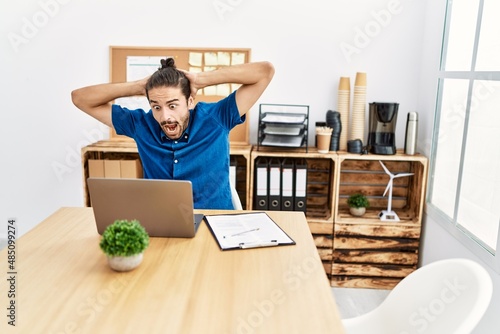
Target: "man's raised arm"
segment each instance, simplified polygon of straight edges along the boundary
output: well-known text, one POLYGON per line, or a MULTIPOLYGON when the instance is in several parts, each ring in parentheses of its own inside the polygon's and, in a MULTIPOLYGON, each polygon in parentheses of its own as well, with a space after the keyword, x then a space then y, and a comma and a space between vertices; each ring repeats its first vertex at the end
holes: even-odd
POLYGON ((112 122, 111 111, 112 101, 121 97, 138 96, 145 95, 145 85, 147 78, 142 80, 123 83, 114 83, 94 85, 74 90, 71 94, 73 103, 80 109, 91 116, 105 124, 113 128, 112 122))
POLYGON ((195 73, 185 73, 191 82, 192 94, 196 94, 196 90, 201 89, 208 86, 227 83, 232 83, 241 84, 236 93, 236 101, 240 115, 244 115, 256 102, 260 97, 272 79, 274 74, 274 66, 269 62, 264 61, 224 67, 213 71, 195 73))

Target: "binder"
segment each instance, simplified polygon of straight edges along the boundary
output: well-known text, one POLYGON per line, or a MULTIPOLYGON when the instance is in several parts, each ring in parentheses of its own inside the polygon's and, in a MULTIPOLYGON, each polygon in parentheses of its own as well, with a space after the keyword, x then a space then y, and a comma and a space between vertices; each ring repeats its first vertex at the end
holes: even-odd
POLYGON ((268 210, 268 182, 269 184, 268 175, 268 165, 267 158, 263 157, 260 157, 256 159, 255 187, 256 190, 255 195, 254 209, 259 210, 268 210))
POLYGON ((282 160, 281 169, 281 211, 293 211, 294 199, 293 189, 294 185, 294 162, 290 159, 286 158, 282 160))
POLYGON ((237 175, 237 162, 235 158, 234 157, 230 157, 230 174, 229 172, 230 185, 235 189, 236 189, 237 175))
POLYGON ((271 158, 269 162, 269 177, 268 200, 268 209, 271 210, 277 211, 281 210, 281 161, 277 158, 271 158))
POLYGON ((294 196, 294 211, 301 211, 306 212, 306 200, 307 178, 307 163, 305 159, 299 159, 295 161, 295 173, 294 196))

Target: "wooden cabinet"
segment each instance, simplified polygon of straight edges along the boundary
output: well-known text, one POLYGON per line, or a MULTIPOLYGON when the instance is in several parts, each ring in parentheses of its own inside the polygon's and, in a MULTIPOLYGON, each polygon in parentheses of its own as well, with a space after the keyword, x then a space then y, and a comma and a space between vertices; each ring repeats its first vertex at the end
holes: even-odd
MULTIPOLYGON (((236 166, 236 187, 244 209, 256 209, 255 203, 256 193, 255 179, 256 161, 262 157, 280 160, 284 159, 305 161, 307 167, 306 207, 304 212, 324 267, 332 286, 390 289, 407 275, 416 269, 418 264, 423 210, 427 185, 428 159, 421 155, 406 155, 399 151, 396 155, 351 154, 346 152, 332 152, 325 154, 318 153, 316 148, 310 146, 306 152, 302 149, 283 149, 260 147, 258 150, 250 145, 231 146, 231 160, 236 166), (394 179, 392 207, 399 217, 400 221, 381 221, 378 213, 387 208, 388 198, 383 195, 390 177, 384 171, 379 160, 393 173, 414 173, 410 176, 394 179), (363 217, 351 216, 346 202, 349 195, 355 193, 363 193, 369 198, 370 206, 363 217)), ((133 141, 104 140, 82 148, 84 200, 86 206, 90 206, 86 181, 89 176, 89 160, 129 160, 138 159, 137 147, 133 141)))
POLYGON ((416 269, 418 264, 423 209, 425 201, 428 161, 426 157, 420 155, 408 156, 399 152, 395 155, 363 155, 342 153, 338 154, 335 209, 331 282, 331 286, 374 288, 392 288, 403 278, 416 269), (413 175, 394 179, 393 188, 392 207, 399 217, 400 221, 382 221, 379 216, 380 212, 388 207, 388 196, 383 196, 390 178, 383 168, 379 161, 383 163, 392 174, 401 173, 413 173, 413 175), (363 217, 350 216, 346 202, 349 195, 354 193, 362 193, 368 197, 370 206, 363 217))
MULTIPOLYGON (((251 156, 251 171, 255 170, 255 162, 259 157, 278 158, 306 158, 308 169, 307 202, 305 214, 315 243, 332 286, 390 289, 406 276, 418 267, 421 227, 427 180, 427 158, 420 155, 408 156, 399 152, 395 155, 362 155, 343 152, 318 153, 316 148, 309 148, 308 153, 291 150, 283 151, 261 150, 253 150, 251 156), (393 173, 414 173, 410 177, 394 178, 392 205, 399 217, 400 221, 380 221, 379 213, 387 208, 388 202, 387 196, 383 196, 390 177, 385 172, 379 160, 393 173), (368 197, 370 206, 363 217, 350 216, 347 199, 353 193, 362 193, 368 197)), ((250 179, 250 203, 254 203, 255 184, 253 172, 250 179)))
MULTIPOLYGON (((90 199, 88 191, 87 180, 90 175, 91 168, 89 168, 92 162, 96 160, 110 161, 114 162, 119 161, 136 160, 140 160, 137 147, 133 140, 102 140, 84 147, 81 149, 82 160, 83 182, 84 206, 90 206, 90 199)), ((236 189, 239 195, 243 208, 248 209, 248 192, 250 172, 250 161, 251 145, 231 145, 230 152, 231 158, 236 164, 236 189)))
POLYGON ((316 148, 310 146, 307 153, 302 149, 296 149, 281 151, 274 149, 260 147, 259 150, 252 150, 251 157, 251 164, 250 187, 249 191, 250 197, 248 202, 252 204, 251 209, 256 209, 255 200, 255 162, 262 157, 282 159, 305 159, 307 167, 307 177, 306 198, 305 215, 315 243, 327 274, 331 273, 331 266, 333 250, 333 241, 336 180, 335 172, 337 169, 337 154, 333 153, 325 154, 318 153, 316 148))

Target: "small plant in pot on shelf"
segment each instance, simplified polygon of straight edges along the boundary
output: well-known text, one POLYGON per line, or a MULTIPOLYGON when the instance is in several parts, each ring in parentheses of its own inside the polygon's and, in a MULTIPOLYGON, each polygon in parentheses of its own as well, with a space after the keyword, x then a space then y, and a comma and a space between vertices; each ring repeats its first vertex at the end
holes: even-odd
POLYGON ((101 249, 107 256, 109 266, 116 271, 128 271, 134 269, 142 262, 144 250, 149 246, 149 235, 141 224, 136 220, 129 221, 127 220, 117 220, 107 227, 103 233, 99 245, 101 249))
POLYGON ((347 201, 348 207, 349 205, 351 215, 356 216, 362 216, 366 213, 366 208, 369 207, 369 202, 366 196, 360 193, 358 193, 350 195, 347 201))

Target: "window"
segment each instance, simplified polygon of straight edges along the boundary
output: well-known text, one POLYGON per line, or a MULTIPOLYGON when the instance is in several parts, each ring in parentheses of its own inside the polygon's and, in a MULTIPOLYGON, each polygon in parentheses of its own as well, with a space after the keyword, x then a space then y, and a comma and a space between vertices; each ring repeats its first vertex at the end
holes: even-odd
POLYGON ((435 212, 459 240, 467 240, 465 243, 481 249, 484 257, 494 258, 499 246, 500 203, 500 22, 497 17, 500 12, 500 0, 454 0, 448 1, 445 24, 436 108, 436 113, 430 173, 431 177, 427 204, 430 211, 435 212))

